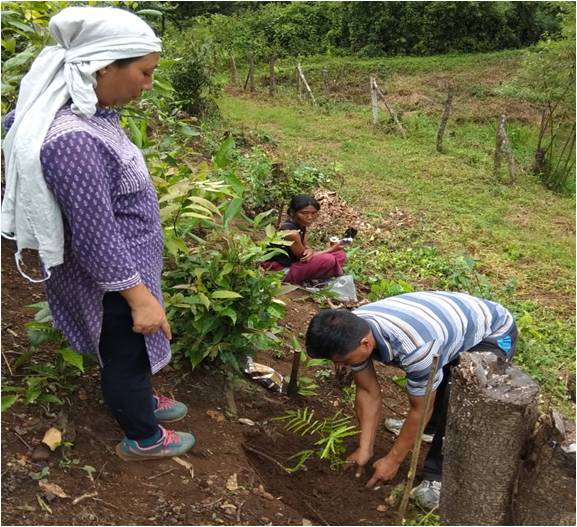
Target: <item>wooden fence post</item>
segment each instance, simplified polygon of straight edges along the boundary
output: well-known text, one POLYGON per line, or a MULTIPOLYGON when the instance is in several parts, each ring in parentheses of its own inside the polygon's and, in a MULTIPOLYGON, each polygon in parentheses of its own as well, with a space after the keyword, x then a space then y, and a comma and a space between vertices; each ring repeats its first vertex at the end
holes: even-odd
POLYGON ((511 184, 515 182, 516 174, 515 165, 511 145, 506 132, 505 125, 505 114, 500 114, 496 135, 496 144, 494 160, 494 176, 497 181, 501 182, 501 178, 500 174, 501 164, 503 154, 506 156, 508 165, 509 179, 506 183, 511 184))
POLYGON ((437 134, 436 142, 436 146, 437 152, 442 153, 443 149, 443 142, 444 134, 447 122, 452 108, 453 92, 453 86, 450 84, 448 84, 447 99, 445 103, 440 123, 437 134))
POLYGON ((329 97, 330 95, 329 78, 328 73, 328 69, 325 65, 322 70, 323 85, 325 97, 329 97))
POLYGON ((371 105, 373 121, 373 124, 377 124, 379 116, 378 113, 378 103, 377 92, 375 86, 375 77, 370 75, 370 83, 371 105))
POLYGON ((490 352, 460 354, 459 365, 452 370, 448 416, 443 450, 444 455, 440 510, 443 525, 511 525, 511 507, 516 479, 520 469, 522 456, 526 450, 529 438, 537 418, 538 386, 530 377, 490 352))
POLYGON ((311 98, 313 105, 317 105, 315 98, 305 77, 302 71, 302 69, 300 63, 297 64, 297 69, 299 76, 299 77, 306 89, 308 93, 311 98))
POLYGON ((246 90, 248 85, 249 87, 251 92, 255 92, 254 75, 254 58, 252 54, 249 57, 249 67, 244 85, 244 90, 246 90))
POLYGON ((272 56, 269 62, 269 94, 270 96, 274 96, 276 89, 275 65, 276 61, 276 57, 272 56))
POLYGON ((237 68, 236 63, 235 56, 231 54, 230 57, 231 78, 232 83, 235 87, 236 86, 238 81, 237 68))
POLYGON ((390 106, 383 92, 376 82, 376 79, 373 75, 373 85, 383 104, 393 119, 393 120, 400 132, 404 139, 406 137, 406 133, 399 120, 395 111, 392 106, 390 106))

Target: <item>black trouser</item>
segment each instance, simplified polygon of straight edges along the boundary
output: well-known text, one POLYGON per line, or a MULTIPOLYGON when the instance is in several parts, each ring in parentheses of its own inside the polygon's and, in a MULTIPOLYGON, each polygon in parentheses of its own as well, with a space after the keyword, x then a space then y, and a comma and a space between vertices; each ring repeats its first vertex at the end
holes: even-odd
POLYGON ((127 437, 134 440, 141 440, 154 436, 159 429, 157 420, 154 414, 154 408, 150 366, 143 335, 136 333, 132 330, 133 323, 130 309, 126 301, 119 293, 111 292, 105 294, 103 302, 104 314, 99 349, 102 362, 101 375, 101 383, 104 400, 127 437))
MULTIPOLYGON (((445 431, 448 405, 449 401, 451 369, 458 362, 458 358, 443 367, 443 379, 436 392, 436 396, 432 414, 430 419, 425 429, 426 433, 433 434, 433 439, 424 463, 423 472, 423 479, 431 481, 441 481, 442 477, 442 469, 443 457, 442 450, 445 431)), ((509 333, 513 341, 511 349, 507 357, 503 352, 496 344, 483 342, 468 351, 471 352, 492 352, 507 360, 511 360, 514 354, 516 341, 518 333, 515 325, 509 333)))

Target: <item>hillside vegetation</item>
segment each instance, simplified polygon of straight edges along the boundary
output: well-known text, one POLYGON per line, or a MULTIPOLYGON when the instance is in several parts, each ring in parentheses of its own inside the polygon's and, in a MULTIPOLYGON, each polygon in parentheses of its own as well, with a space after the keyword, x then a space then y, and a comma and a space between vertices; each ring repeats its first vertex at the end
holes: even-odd
POLYGON ((544 383, 546 391, 565 399, 574 361, 575 229, 575 198, 545 190, 530 170, 537 135, 539 115, 534 104, 511 96, 506 87, 519 68, 522 52, 513 51, 488 54, 366 60, 317 58, 303 62, 303 69, 310 74, 312 90, 320 93, 321 105, 317 107, 297 99, 294 79, 282 77, 283 68, 290 72, 290 62, 279 65, 279 92, 273 100, 261 91, 251 97, 232 89, 218 102, 224 117, 238 131, 251 130, 275 143, 274 158, 290 163, 296 160, 339 172, 332 186, 370 221, 377 226, 399 207, 413 220, 381 240, 360 239, 349 265, 349 271, 378 289, 378 280, 406 280, 416 288, 446 287, 466 290, 498 299, 515 311, 524 332, 519 362, 544 383), (518 170, 516 184, 506 185, 497 180, 492 172, 497 118, 502 111, 508 116, 507 128, 518 170), (368 72, 380 72, 387 95, 401 117, 408 138, 403 139, 383 114, 383 123, 372 125, 368 88, 368 72), (451 80, 456 87, 453 112, 447 128, 444 154, 435 150, 435 138, 445 96, 442 83, 451 80), (334 80, 328 95, 323 98, 319 72, 326 66, 334 80))

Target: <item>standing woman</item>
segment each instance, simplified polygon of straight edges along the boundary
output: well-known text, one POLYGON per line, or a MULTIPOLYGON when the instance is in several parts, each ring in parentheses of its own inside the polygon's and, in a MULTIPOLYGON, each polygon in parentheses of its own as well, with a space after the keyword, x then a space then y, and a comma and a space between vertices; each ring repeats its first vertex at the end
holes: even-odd
POLYGON ((320 209, 320 204, 313 196, 303 194, 295 196, 290 201, 287 212, 289 218, 279 226, 279 230, 288 232, 285 237, 287 241, 291 241, 292 245, 283 247, 287 253, 274 256, 270 261, 264 262, 263 267, 268 270, 285 270, 284 282, 299 284, 313 280, 322 280, 342 275, 342 268, 346 260, 346 254, 341 243, 331 244, 326 250, 316 251, 308 244, 306 236, 307 228, 313 224, 320 209))
POLYGON ((143 460, 183 454, 195 445, 193 435, 165 429, 159 423, 180 420, 187 412, 186 405, 153 393, 150 377, 169 362, 171 330, 163 308, 160 288, 163 242, 157 197, 140 151, 123 132, 115 107, 124 106, 152 87, 152 75, 160 59, 161 43, 147 23, 128 11, 112 8, 68 7, 50 19, 49 30, 57 45, 45 47, 22 80, 16 108, 5 120, 6 191, 2 205, 2 234, 17 241, 16 263, 21 273, 21 250, 37 249, 42 263, 44 286, 55 324, 78 352, 96 354, 101 367, 101 381, 104 399, 126 436, 116 447, 117 454, 125 460, 143 460))

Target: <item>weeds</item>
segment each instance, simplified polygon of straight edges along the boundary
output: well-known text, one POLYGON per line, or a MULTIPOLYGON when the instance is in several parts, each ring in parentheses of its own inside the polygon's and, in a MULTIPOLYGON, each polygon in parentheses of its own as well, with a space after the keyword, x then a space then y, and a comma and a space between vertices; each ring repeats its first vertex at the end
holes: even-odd
POLYGON ((307 408, 289 411, 284 415, 274 419, 286 421, 285 429, 296 434, 314 439, 313 448, 303 450, 288 458, 296 460, 296 464, 292 467, 288 468, 289 472, 295 472, 301 469, 310 457, 314 456, 329 463, 330 468, 334 470, 343 465, 345 448, 344 439, 359 433, 355 426, 350 424, 351 418, 338 411, 335 415, 320 420, 314 418, 314 410, 307 408))
POLYGON ((2 390, 2 411, 19 401, 29 404, 44 403, 63 404, 62 398, 76 389, 76 380, 85 371, 85 357, 68 346, 62 334, 53 327, 51 314, 46 301, 28 306, 37 310, 33 321, 26 324, 28 338, 30 345, 30 349, 21 355, 14 363, 15 368, 23 368, 25 372, 21 382, 17 384, 3 383, 2 390), (45 346, 56 350, 54 360, 47 362, 36 362, 36 357, 40 348, 45 346))

